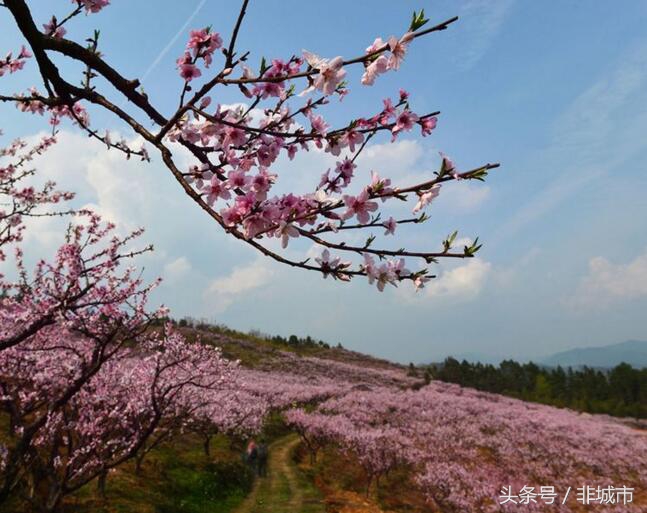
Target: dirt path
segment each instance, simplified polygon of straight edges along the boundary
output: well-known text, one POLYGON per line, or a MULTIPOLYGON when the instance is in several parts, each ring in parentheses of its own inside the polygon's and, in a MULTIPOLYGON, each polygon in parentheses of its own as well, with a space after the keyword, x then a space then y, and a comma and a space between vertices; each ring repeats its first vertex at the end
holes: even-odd
POLYGON ((320 494, 308 480, 300 472, 292 460, 292 450, 300 443, 297 435, 289 435, 274 442, 269 448, 268 473, 267 477, 257 479, 251 493, 234 513, 324 513, 324 508, 320 494))

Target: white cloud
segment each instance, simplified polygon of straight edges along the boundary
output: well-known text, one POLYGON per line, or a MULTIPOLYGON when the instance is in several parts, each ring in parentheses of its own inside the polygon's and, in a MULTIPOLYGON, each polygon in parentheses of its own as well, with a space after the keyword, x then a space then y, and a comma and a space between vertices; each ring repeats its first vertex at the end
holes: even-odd
POLYGON ((367 146, 360 156, 357 161, 359 171, 369 177, 371 169, 375 171, 381 176, 393 179, 396 185, 413 185, 407 181, 412 174, 417 174, 416 167, 420 165, 422 157, 425 153, 424 149, 420 142, 413 140, 402 139, 393 143, 384 143, 367 146))
POLYGON ((470 260, 465 264, 445 272, 440 275, 440 277, 428 283, 425 288, 425 294, 429 297, 447 297, 466 300, 474 299, 481 291, 485 283, 488 274, 491 268, 491 264, 478 258, 475 258, 470 260))
POLYGON ((616 264, 600 256, 589 259, 589 274, 581 280, 576 291, 571 297, 566 299, 566 304, 576 309, 605 308, 615 303, 627 300, 647 297, 647 251, 626 264, 616 264))
POLYGON ((192 267, 188 259, 184 255, 168 263, 164 267, 164 273, 163 275, 166 282, 171 283, 176 283, 184 277, 191 271, 192 267))
POLYGON ((248 265, 235 267, 229 275, 213 280, 206 289, 203 294, 203 299, 207 302, 210 309, 213 313, 221 313, 228 309, 233 303, 242 298, 249 300, 249 293, 253 290, 263 287, 269 283, 273 275, 273 271, 267 265, 266 260, 260 258, 248 265))
MULTIPOLYGON (((151 210, 156 199, 152 192, 156 183, 152 175, 153 166, 135 157, 127 161, 122 152, 115 150, 107 150, 104 144, 78 133, 63 130, 57 136, 57 143, 41 156, 35 157, 33 164, 37 171, 37 181, 52 180, 56 182, 59 189, 73 191, 78 199, 74 203, 76 207, 89 207, 107 219, 114 222, 121 228, 129 230, 140 227, 145 214, 151 210)), ((128 141, 130 145, 136 148, 142 145, 141 137, 128 141)), ((119 134, 113 132, 112 136, 115 140, 120 138, 119 134)), ((34 141, 40 136, 33 136, 34 141)))
POLYGON ((484 287, 491 270, 491 264, 479 258, 473 258, 463 264, 443 272, 436 278, 427 283, 421 291, 415 292, 412 287, 400 287, 400 295, 406 300, 418 303, 432 299, 440 299, 455 302, 463 302, 470 301, 476 298, 484 287))
POLYGON ((490 193, 490 187, 485 185, 461 182, 454 182, 449 184, 445 184, 436 202, 436 206, 440 209, 446 210, 451 213, 470 213, 475 211, 489 199, 490 193))

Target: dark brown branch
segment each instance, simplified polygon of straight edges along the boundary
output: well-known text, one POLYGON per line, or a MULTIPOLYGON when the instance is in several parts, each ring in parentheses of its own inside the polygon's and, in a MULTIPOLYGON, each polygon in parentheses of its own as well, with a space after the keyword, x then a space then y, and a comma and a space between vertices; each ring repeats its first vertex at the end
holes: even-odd
POLYGON ((226 61, 225 68, 231 68, 233 64, 234 51, 236 42, 241 25, 244 17, 246 13, 246 9, 250 0, 243 0, 243 2, 233 31, 229 46, 227 50, 226 61))
POLYGON ((298 230, 301 235, 311 240, 317 244, 331 249, 335 249, 341 251, 347 251, 362 254, 366 253, 381 256, 408 257, 420 258, 426 260, 437 258, 468 258, 474 256, 463 253, 437 252, 416 252, 400 250, 375 249, 368 247, 351 246, 343 243, 334 243, 318 237, 311 232, 299 228, 298 230))
MULTIPOLYGON (((272 77, 241 78, 235 79, 223 79, 220 83, 239 85, 243 84, 269 82, 281 82, 298 78, 310 77, 317 74, 319 70, 315 68, 306 71, 289 75, 280 75, 272 77)), ((384 46, 368 54, 343 61, 343 66, 366 62, 389 49, 389 45, 385 44, 384 46)), ((417 38, 436 31, 446 30, 449 25, 457 21, 459 17, 455 16, 445 21, 427 29, 414 33, 412 38, 417 38)))

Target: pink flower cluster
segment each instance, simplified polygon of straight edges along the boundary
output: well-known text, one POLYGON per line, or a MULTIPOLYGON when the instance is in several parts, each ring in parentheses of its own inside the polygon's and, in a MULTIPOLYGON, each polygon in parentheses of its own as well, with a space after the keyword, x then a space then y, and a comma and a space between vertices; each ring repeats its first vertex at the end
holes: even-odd
POLYGON ((93 13, 97 13, 110 4, 110 0, 72 0, 72 2, 77 4, 81 7, 85 9, 86 14, 93 13))
MULTIPOLYGON (((444 168, 449 161, 444 159, 440 170, 421 182, 397 187, 371 170, 370 184, 358 167, 361 154, 370 142, 384 133, 393 141, 419 128, 422 137, 434 133, 438 111, 420 115, 411 108, 408 91, 400 90, 397 100, 386 98, 376 115, 351 119, 336 129, 322 110, 336 94, 341 101, 349 93, 346 82, 350 65, 364 65, 363 83, 370 86, 382 72, 399 69, 414 38, 446 29, 457 17, 420 31, 428 21, 423 12, 415 13, 407 31, 402 37, 379 38, 356 58, 322 57, 306 50, 287 59, 262 59, 259 70, 249 69, 250 55, 236 47, 247 4, 243 5, 227 45, 210 27, 191 31, 184 52, 175 63, 184 82, 176 111, 165 114, 141 88, 138 80, 125 77, 100 51, 97 31, 85 47, 61 40, 68 22, 82 13, 97 13, 110 3, 106 0, 72 0, 78 7, 59 22, 55 16, 43 25, 44 33, 23 34, 33 48, 45 47, 50 55, 61 54, 84 66, 81 88, 52 62, 38 67, 47 88, 44 94, 32 89, 26 94, 3 97, 2 101, 14 101, 21 111, 49 115, 54 135, 63 118, 71 118, 88 136, 124 153, 128 159, 133 155, 149 160, 147 149, 133 150, 126 141, 112 142, 109 132, 90 127, 85 105, 110 112, 160 152, 163 161, 188 196, 230 235, 279 262, 345 282, 364 275, 382 291, 386 285, 408 280, 420 289, 431 275, 429 266, 442 258, 474 257, 479 245, 458 252, 446 245, 421 251, 385 248, 378 236, 395 236, 396 228, 404 224, 418 224, 428 219, 424 209, 435 199, 443 182, 461 179, 482 179, 499 164, 489 164, 461 173, 444 168), (293 161, 298 153, 318 149, 340 158, 311 187, 304 190, 284 189, 280 195, 273 191, 278 180, 277 165, 282 156, 293 161), (211 107, 213 90, 220 86, 239 91, 250 102, 211 107), (318 248, 319 258, 295 258, 284 251, 296 238, 318 248), (385 211, 395 201, 418 201, 413 208, 416 217, 397 219, 385 211), (224 63, 197 89, 190 84, 212 66, 217 49, 222 51, 224 63), (97 83, 100 77, 135 108, 127 112, 97 83), (184 167, 177 163, 176 145, 188 153, 193 161, 184 167), (368 233, 363 246, 352 242, 352 234, 368 233), (380 259, 380 265, 371 264, 371 259, 380 259), (419 265, 412 266, 408 259, 415 259, 419 265)), ((18 59, 8 58, 3 66, 12 71, 22 66, 24 51, 18 59)), ((10 4, 6 7, 21 31, 21 10, 10 4)))
POLYGON ((311 68, 316 69, 318 72, 311 84, 302 94, 312 91, 317 90, 321 91, 324 95, 329 96, 336 92, 346 75, 346 71, 343 67, 343 61, 342 57, 338 56, 332 59, 321 58, 317 55, 304 50, 303 55, 305 60, 311 68))
POLYGON ((52 15, 52 17, 48 23, 43 24, 43 28, 46 35, 52 37, 59 39, 64 37, 68 31, 64 27, 59 25, 56 17, 52 15))
MULTIPOLYGON (((367 224, 378 209, 378 203, 371 198, 378 196, 383 202, 394 193, 389 179, 383 179, 373 172, 371 183, 356 195, 347 194, 336 198, 326 194, 340 192, 352 183, 356 164, 348 157, 338 161, 334 172, 328 171, 323 174, 316 192, 303 195, 288 194, 280 196, 268 197, 278 176, 269 170, 283 151, 291 159, 299 148, 307 150, 310 142, 320 146, 326 141, 326 151, 338 156, 345 147, 352 151, 365 140, 359 129, 389 128, 395 136, 401 132, 410 130, 415 123, 427 123, 436 118, 421 118, 405 109, 401 112, 387 99, 381 112, 370 119, 360 119, 353 128, 330 137, 325 120, 309 111, 303 113, 311 123, 308 139, 301 139, 299 130, 291 132, 295 117, 286 110, 269 114, 254 125, 248 113, 239 108, 223 108, 218 104, 214 114, 196 113, 193 120, 185 120, 167 135, 173 141, 185 141, 203 147, 213 148, 221 153, 219 166, 206 163, 192 166, 185 179, 200 192, 209 206, 214 207, 221 200, 230 200, 227 206, 219 210, 224 225, 241 228, 248 239, 264 236, 281 238, 283 247, 287 246, 290 238, 299 237, 303 227, 316 225, 323 206, 338 203, 346 206, 345 212, 338 214, 333 211, 326 212, 327 219, 340 222, 356 217, 360 224, 367 224)), ((273 66, 285 73, 283 62, 274 61, 273 66)), ((406 102, 406 93, 402 91, 399 106, 406 102)), ((389 225, 389 233, 394 234, 394 219, 389 225)), ((260 98, 266 93, 257 91, 260 98)), ((339 279, 344 273, 337 273, 339 279)))
POLYGON ((405 268, 405 260, 401 258, 388 260, 384 263, 376 264, 374 258, 369 255, 364 255, 364 268, 367 274, 369 285, 375 282, 379 291, 383 291, 385 287, 388 283, 396 287, 402 276, 410 276, 410 271, 405 268))
POLYGON ((177 66, 181 77, 187 82, 202 75, 196 64, 201 59, 207 69, 212 63, 214 51, 222 46, 222 40, 219 34, 212 31, 208 28, 198 30, 192 30, 190 34, 190 38, 187 44, 186 51, 181 57, 177 59, 177 66))
POLYGON ((6 73, 14 73, 23 69, 26 60, 32 56, 25 46, 23 46, 18 54, 14 59, 12 52, 8 53, 4 59, 0 59, 0 78, 6 73))
POLYGON ((364 73, 361 80, 363 85, 373 85, 378 76, 390 70, 398 70, 405 56, 408 45, 413 39, 414 35, 412 32, 407 32, 399 39, 393 36, 389 38, 386 44, 379 36, 366 50, 367 55, 373 56, 368 62, 364 73), (388 57, 382 52, 387 48, 391 54, 388 57))
POLYGON ((72 199, 73 193, 56 190, 54 182, 47 182, 39 188, 22 183, 29 177, 33 176, 33 171, 27 167, 34 157, 45 152, 55 141, 54 137, 46 136, 29 148, 25 141, 18 139, 14 141, 6 148, 0 148, 0 262, 6 258, 5 248, 22 240, 25 218, 39 213, 39 207, 50 206, 72 199), (5 164, 1 159, 10 159, 5 164))
MULTIPOLYGON (((287 62, 280 59, 273 59, 270 67, 266 69, 262 75, 263 81, 254 84, 250 92, 247 88, 243 88, 243 92, 250 98, 255 97, 266 99, 271 97, 284 98, 285 94, 285 80, 273 80, 282 77, 289 77, 300 72, 303 61, 299 58, 293 57, 287 62)), ((258 79, 246 65, 244 71, 244 77, 248 79, 258 79)))

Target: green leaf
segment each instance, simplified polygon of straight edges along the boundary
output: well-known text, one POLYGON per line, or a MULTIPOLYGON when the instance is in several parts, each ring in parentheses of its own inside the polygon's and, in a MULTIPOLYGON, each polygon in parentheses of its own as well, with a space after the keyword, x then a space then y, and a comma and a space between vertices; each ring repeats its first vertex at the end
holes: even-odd
POLYGON ((464 255, 469 257, 473 256, 479 251, 482 246, 482 244, 478 244, 478 236, 474 241, 469 247, 467 246, 464 247, 464 255))
POLYGON ((466 178, 471 180, 472 179, 482 181, 488 176, 488 172, 487 168, 484 167, 477 170, 472 173, 468 176, 466 178))
POLYGON ((442 158, 440 172, 439 170, 438 176, 441 177, 442 177, 447 174, 448 170, 448 169, 446 165, 446 159, 444 158, 442 158))
POLYGON ((409 30, 413 32, 419 29, 426 24, 429 20, 425 17, 424 13, 424 9, 422 9, 418 14, 415 10, 413 13, 412 20, 410 25, 409 30))
POLYGON ((459 232, 455 231, 447 237, 443 243, 444 250, 445 252, 449 251, 450 248, 451 250, 452 245, 456 238, 458 233, 459 232))

